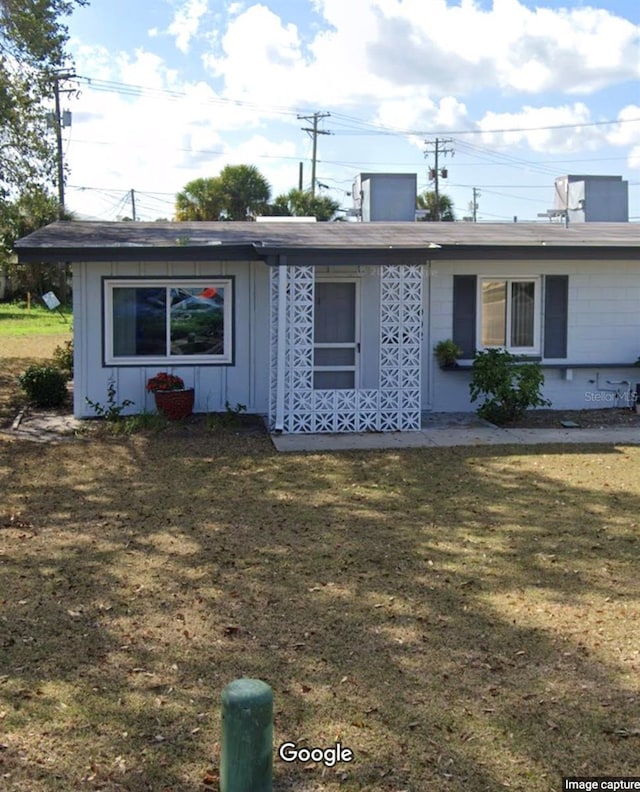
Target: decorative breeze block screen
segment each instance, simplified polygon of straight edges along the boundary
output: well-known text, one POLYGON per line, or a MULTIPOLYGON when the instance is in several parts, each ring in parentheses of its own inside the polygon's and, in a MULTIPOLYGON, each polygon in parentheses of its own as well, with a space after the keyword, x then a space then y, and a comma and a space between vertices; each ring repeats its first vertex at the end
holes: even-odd
POLYGON ((278 317, 281 284, 278 266, 271 269, 271 306, 270 427, 274 429, 277 409, 279 330, 282 326, 286 335, 284 377, 284 432, 289 433, 319 433, 418 430, 421 424, 422 275, 422 267, 418 265, 384 265, 379 269, 380 287, 380 352, 378 389, 333 390, 313 390, 313 349, 314 269, 309 266, 294 266, 287 269, 285 321, 279 324, 278 317))

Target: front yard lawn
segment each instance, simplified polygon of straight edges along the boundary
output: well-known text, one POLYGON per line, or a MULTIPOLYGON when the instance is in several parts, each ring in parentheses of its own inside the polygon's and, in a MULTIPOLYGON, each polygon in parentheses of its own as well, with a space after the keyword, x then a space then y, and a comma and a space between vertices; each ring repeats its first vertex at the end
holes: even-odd
POLYGON ((0 303, 0 337, 20 337, 25 338, 42 335, 61 334, 70 334, 72 316, 70 308, 66 306, 61 306, 53 312, 43 304, 39 298, 34 297, 31 304, 28 308, 26 302, 6 303, 0 303))
POLYGON ((268 681, 275 693, 275 745, 288 740, 309 747, 330 747, 337 741, 354 752, 354 762, 329 768, 274 762, 274 789, 307 792, 491 791, 504 788, 526 792, 560 791, 562 775, 640 775, 640 591, 638 526, 640 449, 614 447, 425 449, 390 452, 277 455, 267 437, 239 435, 227 429, 185 435, 179 425, 166 432, 125 437, 85 437, 50 446, 0 439, 0 787, 11 792, 79 791, 176 792, 216 789, 221 690, 243 674, 268 681))

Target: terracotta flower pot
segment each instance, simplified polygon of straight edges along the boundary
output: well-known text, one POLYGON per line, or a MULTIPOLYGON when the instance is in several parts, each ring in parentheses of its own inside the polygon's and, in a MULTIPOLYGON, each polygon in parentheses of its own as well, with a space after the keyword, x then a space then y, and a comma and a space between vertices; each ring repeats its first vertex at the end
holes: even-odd
POLYGON ((179 420, 187 417, 191 415, 193 411, 194 401, 194 388, 180 390, 154 391, 155 400, 158 411, 166 416, 169 420, 179 420))

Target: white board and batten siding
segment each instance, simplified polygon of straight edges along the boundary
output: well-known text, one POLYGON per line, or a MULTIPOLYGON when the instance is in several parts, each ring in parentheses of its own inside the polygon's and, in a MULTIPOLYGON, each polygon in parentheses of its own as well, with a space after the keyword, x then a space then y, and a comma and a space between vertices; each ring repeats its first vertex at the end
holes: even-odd
POLYGON ((439 340, 453 337, 453 278, 455 274, 466 275, 508 277, 532 276, 537 277, 568 275, 567 359, 543 359, 543 363, 558 364, 567 363, 567 367, 542 368, 545 378, 544 395, 552 401, 552 408, 561 409, 601 408, 613 405, 616 386, 608 383, 630 381, 635 392, 635 383, 640 381, 640 369, 632 366, 640 355, 640 262, 631 260, 565 260, 540 261, 455 262, 448 266, 440 262, 427 277, 430 282, 425 291, 425 315, 428 319, 430 340, 423 359, 423 408, 438 411, 467 411, 478 406, 469 402, 470 371, 440 371, 431 350, 439 340), (617 368, 604 367, 613 363, 627 364, 617 368), (583 365, 571 370, 570 363, 583 365))
POLYGON ((269 270, 262 262, 193 262, 137 263, 115 262, 108 264, 86 263, 74 264, 73 271, 75 370, 77 374, 74 383, 74 414, 79 417, 94 417, 95 413, 87 403, 87 399, 105 405, 109 380, 114 379, 119 404, 127 398, 135 403, 122 413, 132 414, 155 410, 153 394, 146 392, 147 379, 164 369, 183 377, 186 386, 195 388, 194 412, 224 412, 227 401, 234 409, 238 403, 246 406, 247 412, 265 414, 268 410, 269 372, 269 270), (188 277, 234 277, 234 361, 232 365, 121 365, 104 365, 103 341, 104 311, 103 278, 133 277, 148 278, 188 277))
MULTIPOLYGON (((215 262, 83 263, 74 265, 74 311, 75 353, 74 412, 79 417, 95 416, 86 399, 105 404, 110 377, 114 377, 118 403, 130 398, 134 403, 125 413, 154 410, 153 395, 146 392, 146 380, 161 370, 174 371, 196 390, 195 412, 225 411, 225 403, 245 405, 249 413, 269 413, 270 326, 269 268, 262 262, 215 262), (234 276, 234 365, 105 366, 103 362, 103 277, 201 277, 234 276)), ((545 359, 547 363, 568 364, 546 369, 544 393, 556 410, 610 406, 608 381, 640 381, 640 370, 631 366, 640 354, 640 265, 634 260, 576 260, 440 261, 423 266, 422 410, 447 411, 469 411, 476 408, 469 400, 470 371, 441 371, 433 355, 434 344, 453 335, 453 284, 455 275, 539 278, 542 285, 546 276, 568 275, 567 360, 545 359), (603 368, 603 363, 629 363, 619 368, 603 368), (571 369, 571 364, 594 364, 571 369)), ((317 267, 316 278, 357 279, 360 297, 358 319, 361 344, 358 388, 379 388, 380 282, 376 267, 361 269, 346 267, 317 267)))

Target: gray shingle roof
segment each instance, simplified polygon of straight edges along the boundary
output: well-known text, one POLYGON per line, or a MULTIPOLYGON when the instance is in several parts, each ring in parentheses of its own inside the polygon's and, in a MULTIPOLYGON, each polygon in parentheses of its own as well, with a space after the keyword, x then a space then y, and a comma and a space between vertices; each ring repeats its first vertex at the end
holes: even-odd
POLYGON ((189 250, 221 247, 242 251, 251 258, 260 257, 266 253, 341 250, 426 250, 436 258, 438 248, 448 252, 477 251, 502 248, 540 249, 545 247, 562 249, 607 248, 640 249, 640 223, 587 223, 568 225, 547 223, 477 224, 461 222, 368 223, 208 222, 157 222, 153 223, 62 221, 51 224, 18 241, 16 247, 20 260, 28 261, 44 258, 49 261, 97 259, 97 252, 123 254, 126 248, 133 259, 136 247, 148 252, 162 247, 164 259, 170 248, 185 254, 189 250))

